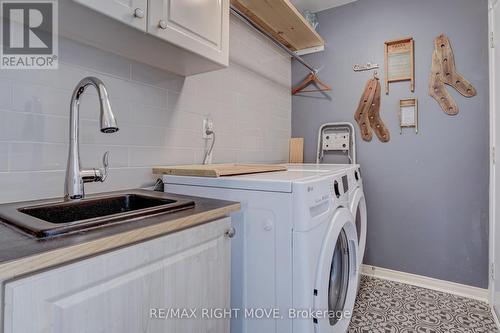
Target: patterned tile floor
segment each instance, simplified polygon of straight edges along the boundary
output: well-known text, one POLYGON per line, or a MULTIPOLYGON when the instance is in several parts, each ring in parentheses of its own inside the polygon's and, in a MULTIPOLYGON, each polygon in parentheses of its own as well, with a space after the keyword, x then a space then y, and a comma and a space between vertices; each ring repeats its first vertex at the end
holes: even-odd
POLYGON ((493 318, 486 303, 458 296, 400 283, 363 276, 353 315, 349 329, 349 333, 432 333, 499 333, 495 326, 493 318))

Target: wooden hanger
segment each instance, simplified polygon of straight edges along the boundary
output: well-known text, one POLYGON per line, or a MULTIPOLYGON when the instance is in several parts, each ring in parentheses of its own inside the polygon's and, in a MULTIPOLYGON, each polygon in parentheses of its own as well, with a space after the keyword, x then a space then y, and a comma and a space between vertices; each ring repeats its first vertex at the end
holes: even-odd
POLYGON ((292 90, 292 95, 294 95, 300 92, 303 93, 315 92, 330 91, 332 90, 332 88, 324 83, 318 78, 316 73, 312 72, 311 72, 303 82, 298 85, 293 89, 292 90), (304 89, 308 86, 313 83, 323 88, 318 89, 306 90, 302 90, 304 89))

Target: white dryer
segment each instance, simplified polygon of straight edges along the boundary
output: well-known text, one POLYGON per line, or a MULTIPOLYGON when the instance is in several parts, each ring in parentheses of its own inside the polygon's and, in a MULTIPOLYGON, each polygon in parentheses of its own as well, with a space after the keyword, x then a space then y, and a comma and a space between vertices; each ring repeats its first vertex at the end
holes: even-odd
POLYGON ((216 178, 173 176, 164 176, 165 192, 216 198, 242 202, 242 210, 232 215, 232 222, 237 232, 232 245, 231 307, 240 310, 239 315, 231 319, 231 333, 275 332, 284 333, 346 333, 355 300, 359 275, 357 263, 357 236, 353 217, 349 210, 348 188, 348 176, 346 172, 326 174, 322 171, 289 171, 216 178), (255 318, 255 310, 278 309, 280 316, 255 318))
POLYGON ((361 266, 364 256, 366 244, 367 230, 367 216, 366 201, 363 189, 363 184, 359 165, 347 164, 288 164, 287 166, 289 170, 301 171, 308 171, 323 172, 327 174, 334 174, 340 172, 346 172, 348 176, 348 185, 349 207, 351 212, 354 217, 357 231, 359 252, 358 255, 358 266, 361 266))
POLYGON ((361 173, 359 166, 357 166, 348 170, 349 193, 350 209, 351 212, 354 217, 358 238, 359 254, 358 259, 358 265, 361 266, 365 253, 367 233, 367 212, 365 195, 364 194, 361 173))
MULTIPOLYGON (((304 215, 315 216, 315 222, 302 225, 296 225, 293 232, 293 298, 294 309, 312 309, 312 318, 299 318, 293 321, 293 332, 313 332, 317 333, 330 332, 347 332, 355 301, 359 279, 359 272, 357 262, 358 247, 356 230, 353 217, 348 207, 349 204, 347 194, 343 192, 346 187, 347 174, 342 176, 326 176, 327 182, 334 185, 331 191, 330 207, 315 208, 316 212, 304 211, 304 215)), ((299 195, 294 200, 296 207, 304 207, 303 203, 308 201, 299 195)))

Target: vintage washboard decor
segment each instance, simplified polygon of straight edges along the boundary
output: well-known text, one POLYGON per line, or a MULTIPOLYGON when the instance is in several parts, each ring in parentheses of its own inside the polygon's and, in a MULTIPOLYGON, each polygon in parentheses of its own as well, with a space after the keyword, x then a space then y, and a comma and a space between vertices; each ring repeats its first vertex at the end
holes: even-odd
POLYGON ((409 37, 403 39, 393 40, 385 42, 385 54, 384 58, 385 68, 385 88, 386 94, 389 94, 389 83, 403 81, 410 81, 410 88, 413 93, 415 89, 414 60, 414 42, 413 38, 409 37))
POLYGON ((404 99, 400 100, 399 121, 400 119, 400 134, 404 133, 403 132, 403 128, 414 128, 417 135, 418 133, 418 100, 415 98, 410 98, 408 99, 404 99))
POLYGON ((445 113, 449 115, 456 115, 459 111, 458 106, 445 87, 446 84, 454 88, 462 95, 469 98, 476 95, 476 90, 469 81, 456 71, 453 51, 446 35, 442 34, 435 39, 435 47, 432 56, 432 63, 429 84, 429 93, 438 103, 445 113))

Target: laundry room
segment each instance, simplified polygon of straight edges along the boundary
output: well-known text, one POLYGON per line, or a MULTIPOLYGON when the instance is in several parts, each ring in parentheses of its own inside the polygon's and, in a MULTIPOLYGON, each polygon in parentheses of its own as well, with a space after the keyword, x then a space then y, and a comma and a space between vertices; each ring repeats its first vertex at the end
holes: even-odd
POLYGON ((385 333, 492 333, 500 331, 500 193, 495 150, 500 137, 499 105, 500 55, 500 3, 491 0, 0 0, 0 300, 0 333, 166 333, 385 333))

